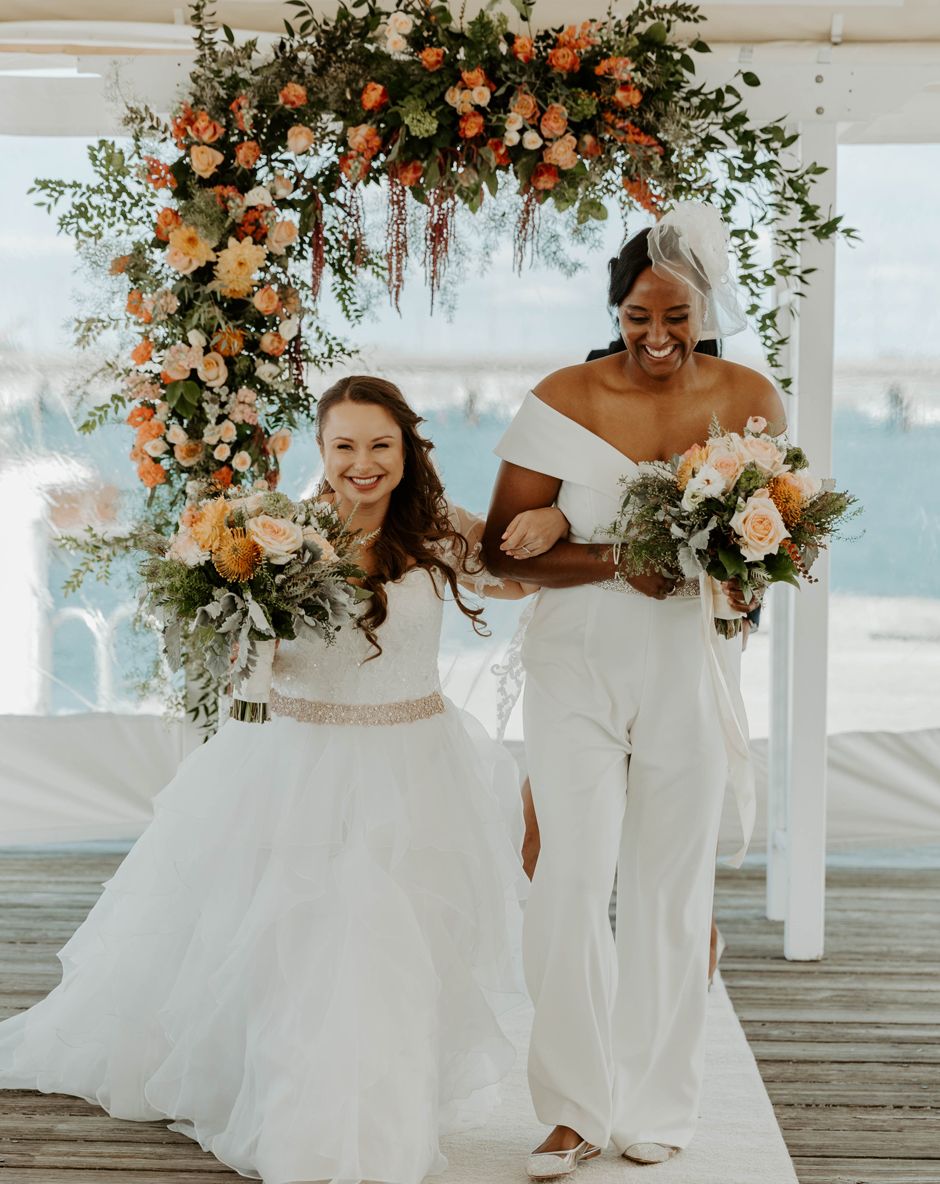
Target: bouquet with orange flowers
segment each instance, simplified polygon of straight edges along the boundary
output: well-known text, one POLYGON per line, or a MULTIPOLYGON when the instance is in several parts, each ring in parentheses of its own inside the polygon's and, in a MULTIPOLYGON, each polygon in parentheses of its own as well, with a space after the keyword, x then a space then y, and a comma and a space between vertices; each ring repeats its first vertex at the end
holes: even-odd
POLYGON ((219 686, 231 674, 234 684, 234 714, 238 719, 265 721, 276 641, 306 634, 330 644, 339 628, 353 620, 356 604, 368 594, 350 581, 363 574, 350 558, 354 540, 334 508, 325 502, 295 502, 281 494, 257 490, 246 495, 220 495, 187 505, 168 548, 164 537, 156 534, 151 541, 152 554, 142 565, 145 604, 163 623, 165 645, 171 667, 179 669, 184 648, 199 648, 206 671, 219 686))
MULTIPOLYGON (((767 420, 758 416, 749 418, 744 433, 725 432, 715 420, 706 444, 697 444, 668 462, 644 462, 638 475, 623 478, 624 495, 617 517, 608 529, 621 575, 631 576, 654 570, 672 578, 697 579, 704 576, 721 583, 737 580, 747 601, 758 598, 772 582, 783 581, 799 586, 799 577, 812 581, 811 568, 821 550, 845 522, 860 512, 853 494, 834 490, 834 481, 812 476, 804 452, 768 430, 767 420)), ((724 636, 734 636, 741 629, 741 616, 729 612, 729 617, 715 617, 716 630, 724 636)))

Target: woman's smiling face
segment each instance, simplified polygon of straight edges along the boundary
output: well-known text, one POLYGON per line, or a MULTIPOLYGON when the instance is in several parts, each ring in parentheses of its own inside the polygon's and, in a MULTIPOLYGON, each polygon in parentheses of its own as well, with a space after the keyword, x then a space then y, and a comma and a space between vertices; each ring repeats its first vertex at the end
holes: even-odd
POLYGON ((331 408, 321 428, 321 451, 326 479, 340 500, 350 506, 357 504, 362 509, 375 507, 388 500, 402 478, 404 466, 403 432, 388 411, 375 404, 345 400, 331 408))
POLYGON ((649 266, 638 277, 618 309, 618 315, 621 333, 629 355, 651 379, 665 380, 675 374, 694 352, 702 326, 702 301, 686 284, 676 279, 661 277, 649 266))

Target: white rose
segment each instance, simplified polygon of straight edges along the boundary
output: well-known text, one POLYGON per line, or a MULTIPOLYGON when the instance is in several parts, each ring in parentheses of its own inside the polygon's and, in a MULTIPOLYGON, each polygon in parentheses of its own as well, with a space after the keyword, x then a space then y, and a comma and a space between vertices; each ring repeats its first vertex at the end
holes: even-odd
POLYGON ((466 114, 473 110, 474 105, 472 91, 465 89, 459 92, 458 99, 456 108, 459 115, 466 114))
POLYGON ((186 442, 188 438, 186 433, 180 424, 174 422, 167 431, 166 438, 170 444, 181 444, 186 442))
POLYGON ((276 363, 265 361, 260 361, 256 363, 255 370, 256 376, 264 382, 272 383, 276 381, 280 374, 280 368, 276 363))
POLYGON ((149 456, 156 457, 161 455, 168 451, 169 446, 166 440, 162 436, 144 443, 144 450, 149 456))
POLYGON ((243 472, 250 468, 252 462, 250 454, 246 451, 240 450, 232 457, 231 464, 234 469, 239 472, 243 472))
POLYGON ((448 104, 455 108, 457 107, 460 95, 460 89, 456 86, 451 86, 445 93, 445 100, 448 104))
POLYGON ((168 558, 176 559, 191 567, 197 566, 210 558, 210 553, 204 550, 198 545, 188 529, 181 529, 174 538, 166 554, 168 558))
POLYGON ((256 206, 273 206, 273 200, 270 191, 264 186, 255 186, 245 196, 244 201, 247 207, 256 206))
POLYGON ((290 340, 295 337, 299 329, 299 320, 295 317, 285 318, 281 323, 278 330, 281 336, 286 340, 290 340))
POLYGON ((480 86, 472 89, 472 101, 478 106, 485 107, 489 105, 491 97, 491 93, 488 87, 484 86, 480 86))
POLYGON ((303 531, 298 523, 284 519, 275 518, 266 514, 261 514, 249 519, 246 525, 247 532, 257 542, 264 552, 267 559, 276 564, 286 564, 303 543, 303 531))
POLYGON ((236 439, 237 433, 237 429, 235 425, 232 421, 227 419, 220 425, 220 440, 227 443, 231 443, 236 439))
POLYGON ((217 447, 213 450, 213 455, 215 459, 221 462, 228 459, 231 453, 231 449, 229 445, 225 443, 219 443, 217 447))
POLYGON ((518 113, 512 112, 506 117, 505 124, 507 131, 517 131, 523 126, 524 121, 518 113))
POLYGON ((520 136, 518 132, 519 131, 511 130, 506 132, 503 138, 503 143, 510 148, 516 145, 520 142, 520 136))
POLYGON ((526 132, 522 138, 523 147, 527 149, 536 149, 543 144, 542 136, 531 129, 526 132))
POLYGON ((207 341, 206 336, 198 330, 194 329, 188 332, 187 339, 191 345, 201 350, 205 348, 207 341))
POLYGON ((389 16, 388 23, 388 29, 397 34, 402 35, 406 35, 413 29, 413 18, 408 14, 401 12, 394 12, 389 16))
POLYGON ((386 39, 386 47, 389 52, 393 53, 403 53, 407 47, 407 43, 404 37, 398 34, 390 32, 386 39))
POLYGON ((804 500, 809 500, 815 497, 821 492, 823 484, 821 480, 811 475, 807 469, 793 471, 790 475, 792 479, 796 482, 799 489, 804 500))

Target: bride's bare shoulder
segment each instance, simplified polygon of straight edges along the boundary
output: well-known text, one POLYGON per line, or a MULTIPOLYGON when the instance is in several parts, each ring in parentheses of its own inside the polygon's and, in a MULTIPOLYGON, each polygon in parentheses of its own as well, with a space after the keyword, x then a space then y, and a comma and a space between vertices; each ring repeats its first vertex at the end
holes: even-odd
POLYGON ((533 393, 541 400, 557 411, 570 416, 573 410, 584 405, 585 399, 597 381, 596 361, 576 364, 558 369, 539 381, 533 388, 533 393))
POLYGON ((769 377, 750 367, 724 359, 709 357, 708 361, 714 372, 716 384, 720 386, 736 414, 740 413, 744 420, 752 416, 762 416, 773 426, 783 428, 786 423, 786 413, 777 386, 769 377))

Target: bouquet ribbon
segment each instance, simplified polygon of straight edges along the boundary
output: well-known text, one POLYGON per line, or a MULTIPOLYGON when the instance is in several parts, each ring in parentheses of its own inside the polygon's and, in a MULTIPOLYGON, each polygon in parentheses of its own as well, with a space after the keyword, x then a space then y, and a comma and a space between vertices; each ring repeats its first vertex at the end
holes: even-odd
POLYGON ((715 581, 704 572, 699 577, 700 584, 701 620, 706 652, 728 758, 729 778, 736 802, 743 836, 742 846, 726 861, 733 867, 741 866, 753 832, 756 814, 756 792, 746 711, 737 675, 729 663, 730 652, 727 639, 722 638, 715 629, 714 618, 723 615, 717 595, 715 581))

